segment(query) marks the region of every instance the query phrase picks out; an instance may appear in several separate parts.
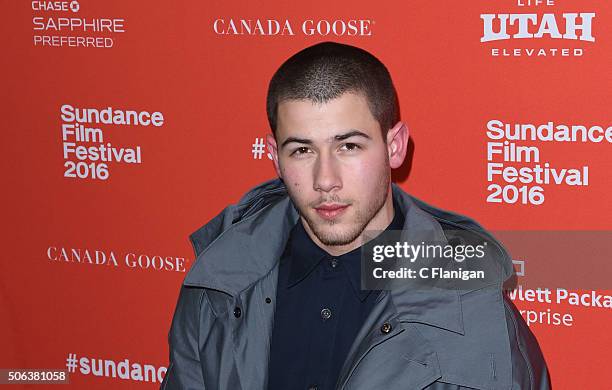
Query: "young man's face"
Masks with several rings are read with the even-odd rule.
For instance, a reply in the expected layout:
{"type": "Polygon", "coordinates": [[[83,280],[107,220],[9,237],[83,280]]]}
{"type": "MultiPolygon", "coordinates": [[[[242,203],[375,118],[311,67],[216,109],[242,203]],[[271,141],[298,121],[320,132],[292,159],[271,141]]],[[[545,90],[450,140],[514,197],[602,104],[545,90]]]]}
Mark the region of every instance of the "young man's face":
{"type": "Polygon", "coordinates": [[[278,105],[276,138],[269,136],[268,141],[279,176],[284,180],[290,196],[299,211],[306,230],[315,242],[329,253],[339,255],[362,245],[361,235],[365,229],[384,230],[393,217],[393,207],[390,188],[390,169],[400,165],[404,158],[407,139],[407,128],[400,122],[387,133],[387,143],[383,138],[379,124],[370,111],[365,97],[361,94],[347,93],[324,104],[318,104],[308,100],[288,100],[278,105]]]}

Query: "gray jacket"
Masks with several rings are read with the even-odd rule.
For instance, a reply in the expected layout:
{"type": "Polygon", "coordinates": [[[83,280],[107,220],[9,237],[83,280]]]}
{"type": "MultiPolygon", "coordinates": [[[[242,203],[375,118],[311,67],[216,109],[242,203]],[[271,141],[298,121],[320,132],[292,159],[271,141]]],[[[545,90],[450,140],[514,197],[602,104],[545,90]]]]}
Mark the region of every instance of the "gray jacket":
{"type": "MultiPolygon", "coordinates": [[[[279,260],[291,229],[298,220],[298,214],[279,178],[262,184],[246,194],[238,204],[229,206],[208,223],[190,236],[197,258],[183,281],[169,334],[170,364],[160,389],[252,390],[266,389],[271,336],[273,324],[279,260]]],[[[434,294],[392,290],[381,293],[375,307],[361,328],[340,373],[337,389],[351,390],[470,389],[550,389],[547,370],[538,345],[518,312],[502,293],[500,283],[470,291],[442,290],[434,294]]],[[[412,197],[393,184],[393,196],[405,217],[404,231],[427,230],[439,236],[450,230],[463,229],[491,237],[471,219],[434,208],[412,197]]],[[[506,278],[512,274],[511,262],[506,252],[494,241],[500,253],[500,267],[506,278]]]]}

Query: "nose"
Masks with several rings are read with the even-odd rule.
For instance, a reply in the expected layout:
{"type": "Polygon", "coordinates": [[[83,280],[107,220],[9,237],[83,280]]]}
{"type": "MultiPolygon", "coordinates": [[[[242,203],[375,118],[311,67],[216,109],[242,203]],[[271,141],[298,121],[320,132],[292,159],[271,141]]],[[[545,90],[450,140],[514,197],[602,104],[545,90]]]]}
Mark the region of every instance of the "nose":
{"type": "Polygon", "coordinates": [[[342,185],[340,173],[340,168],[337,161],[333,156],[323,153],[321,153],[318,157],[314,167],[314,177],[313,184],[316,191],[330,192],[335,189],[340,189],[342,185]]]}

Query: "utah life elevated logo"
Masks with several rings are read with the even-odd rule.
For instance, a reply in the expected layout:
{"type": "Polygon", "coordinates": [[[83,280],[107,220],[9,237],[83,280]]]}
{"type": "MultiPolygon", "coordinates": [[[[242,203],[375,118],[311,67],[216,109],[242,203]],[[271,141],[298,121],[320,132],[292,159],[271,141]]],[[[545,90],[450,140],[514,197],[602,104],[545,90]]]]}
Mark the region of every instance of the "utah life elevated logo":
{"type": "Polygon", "coordinates": [[[482,21],[483,31],[480,42],[487,44],[491,56],[510,57],[524,56],[529,57],[574,57],[583,56],[586,46],[595,42],[592,25],[596,12],[547,12],[555,6],[555,0],[516,0],[516,5],[530,11],[546,10],[544,12],[508,13],[487,13],[479,15],[482,21]]]}

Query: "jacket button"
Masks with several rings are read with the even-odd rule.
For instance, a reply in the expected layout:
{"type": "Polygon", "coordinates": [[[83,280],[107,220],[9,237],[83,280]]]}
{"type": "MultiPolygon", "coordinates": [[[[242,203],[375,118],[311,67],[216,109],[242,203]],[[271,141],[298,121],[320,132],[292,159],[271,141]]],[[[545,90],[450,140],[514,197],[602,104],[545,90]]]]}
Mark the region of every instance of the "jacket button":
{"type": "Polygon", "coordinates": [[[386,322],[381,326],[381,332],[384,334],[388,334],[392,329],[392,325],[390,323],[386,322]]]}
{"type": "Polygon", "coordinates": [[[271,298],[270,297],[266,297],[265,300],[265,302],[269,304],[270,302],[271,304],[271,298]]]}
{"type": "Polygon", "coordinates": [[[241,315],[241,308],[239,307],[235,307],[233,313],[236,318],[239,318],[241,315]]]}

